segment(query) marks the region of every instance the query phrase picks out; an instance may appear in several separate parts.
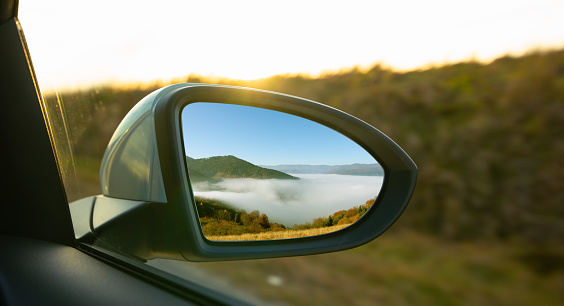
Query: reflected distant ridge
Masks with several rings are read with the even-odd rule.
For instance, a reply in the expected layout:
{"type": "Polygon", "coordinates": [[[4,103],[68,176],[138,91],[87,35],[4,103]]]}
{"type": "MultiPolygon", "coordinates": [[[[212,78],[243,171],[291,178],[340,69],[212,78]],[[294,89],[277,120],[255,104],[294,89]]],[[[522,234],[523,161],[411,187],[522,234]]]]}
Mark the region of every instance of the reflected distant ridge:
{"type": "Polygon", "coordinates": [[[332,174],[349,175],[372,176],[384,176],[384,170],[378,163],[370,164],[360,164],[357,163],[349,165],[290,165],[262,166],[262,167],[279,171],[290,174],[332,174]]]}

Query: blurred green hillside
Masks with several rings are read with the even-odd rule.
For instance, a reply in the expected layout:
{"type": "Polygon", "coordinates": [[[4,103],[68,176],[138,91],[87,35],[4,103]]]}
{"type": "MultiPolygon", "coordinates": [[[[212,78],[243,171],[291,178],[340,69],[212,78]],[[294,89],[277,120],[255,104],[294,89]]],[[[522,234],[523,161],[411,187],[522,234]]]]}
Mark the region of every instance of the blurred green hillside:
{"type": "MultiPolygon", "coordinates": [[[[299,76],[278,76],[254,81],[218,80],[214,82],[271,90],[308,98],[343,110],[371,124],[388,135],[410,154],[420,168],[416,191],[406,212],[400,220],[401,226],[415,228],[440,237],[457,240],[491,239],[496,240],[522,240],[544,246],[564,242],[564,136],[564,50],[534,53],[518,58],[504,57],[487,64],[469,62],[409,72],[395,72],[377,65],[367,71],[356,70],[314,78],[299,76]]],[[[74,158],[78,165],[77,174],[84,186],[77,186],[76,198],[99,192],[97,169],[111,135],[128,110],[147,94],[165,83],[130,89],[107,87],[84,91],[62,93],[63,114],[68,118],[74,158]]],[[[185,82],[208,82],[203,77],[189,76],[185,82]]],[[[47,104],[57,102],[57,96],[46,96],[47,104]]]]}
{"type": "MultiPolygon", "coordinates": [[[[218,263],[159,262],[160,268],[183,276],[183,269],[195,266],[234,284],[235,291],[250,291],[267,300],[282,304],[451,305],[559,305],[564,298],[564,127],[564,50],[532,53],[521,57],[502,57],[488,64],[469,62],[409,72],[397,72],[377,65],[366,71],[354,70],[313,78],[302,76],[278,76],[254,81],[220,80],[191,76],[182,81],[220,83],[270,90],[312,99],[343,110],[371,124],[391,137],[414,159],[419,168],[417,187],[409,206],[396,225],[380,239],[359,248],[343,252],[303,257],[218,263]],[[285,281],[282,285],[270,285],[267,280],[274,275],[285,281]]],[[[61,136],[68,130],[70,144],[65,137],[55,139],[69,201],[101,192],[98,171],[103,152],[114,130],[128,111],[148,93],[166,84],[145,85],[134,88],[107,87],[45,96],[50,118],[61,136]],[[68,118],[64,125],[61,116],[68,118]]],[[[186,278],[193,279],[196,275],[188,270],[186,278]]],[[[205,276],[200,280],[203,284],[212,278],[205,276]]]]}

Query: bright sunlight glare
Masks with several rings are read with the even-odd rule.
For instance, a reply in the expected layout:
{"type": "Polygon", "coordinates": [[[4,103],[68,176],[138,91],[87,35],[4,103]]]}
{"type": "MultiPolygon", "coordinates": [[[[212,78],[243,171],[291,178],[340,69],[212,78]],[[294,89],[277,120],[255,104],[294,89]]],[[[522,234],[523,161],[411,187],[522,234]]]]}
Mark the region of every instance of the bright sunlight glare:
{"type": "Polygon", "coordinates": [[[183,78],[191,74],[242,79],[255,79],[280,74],[307,74],[312,76],[354,67],[367,68],[377,63],[399,70],[406,70],[472,59],[486,61],[508,54],[516,55],[539,49],[560,48],[564,46],[564,1],[544,0],[527,1],[509,0],[493,1],[489,0],[457,1],[438,0],[360,1],[221,1],[87,1],[59,0],[53,1],[21,0],[19,13],[39,80],[43,87],[85,87],[97,84],[145,82],[183,78]]]}

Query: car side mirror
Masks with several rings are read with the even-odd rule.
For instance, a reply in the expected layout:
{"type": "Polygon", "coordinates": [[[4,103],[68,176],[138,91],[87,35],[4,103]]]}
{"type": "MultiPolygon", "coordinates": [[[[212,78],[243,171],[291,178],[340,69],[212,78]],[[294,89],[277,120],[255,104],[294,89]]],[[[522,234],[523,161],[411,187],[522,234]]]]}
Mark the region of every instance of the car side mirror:
{"type": "Polygon", "coordinates": [[[112,137],[102,161],[100,172],[103,195],[77,201],[70,206],[77,237],[85,243],[99,244],[144,260],[155,258],[171,258],[199,261],[229,260],[307,255],[349,249],[371,241],[388,229],[403,212],[414,190],[417,172],[416,165],[400,147],[378,130],[356,118],[333,108],[305,99],[272,92],[229,86],[202,84],[176,84],[157,90],[140,101],[123,120],[112,137]]]}

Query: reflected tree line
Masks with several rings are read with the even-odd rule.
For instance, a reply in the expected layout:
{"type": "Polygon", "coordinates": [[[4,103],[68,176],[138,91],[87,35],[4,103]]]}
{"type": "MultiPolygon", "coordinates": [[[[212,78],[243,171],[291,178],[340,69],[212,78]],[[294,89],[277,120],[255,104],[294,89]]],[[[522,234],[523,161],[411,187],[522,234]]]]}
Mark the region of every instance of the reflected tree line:
{"type": "Polygon", "coordinates": [[[248,213],[244,210],[239,210],[217,200],[195,197],[197,209],[203,232],[205,236],[239,235],[246,234],[257,234],[271,231],[276,232],[288,230],[298,231],[323,228],[338,225],[345,225],[354,223],[364,215],[372,205],[376,198],[368,200],[365,204],[336,212],[326,217],[315,218],[312,222],[307,222],[303,224],[295,224],[289,227],[279,223],[270,223],[268,215],[259,213],[259,210],[254,210],[248,213]]]}

